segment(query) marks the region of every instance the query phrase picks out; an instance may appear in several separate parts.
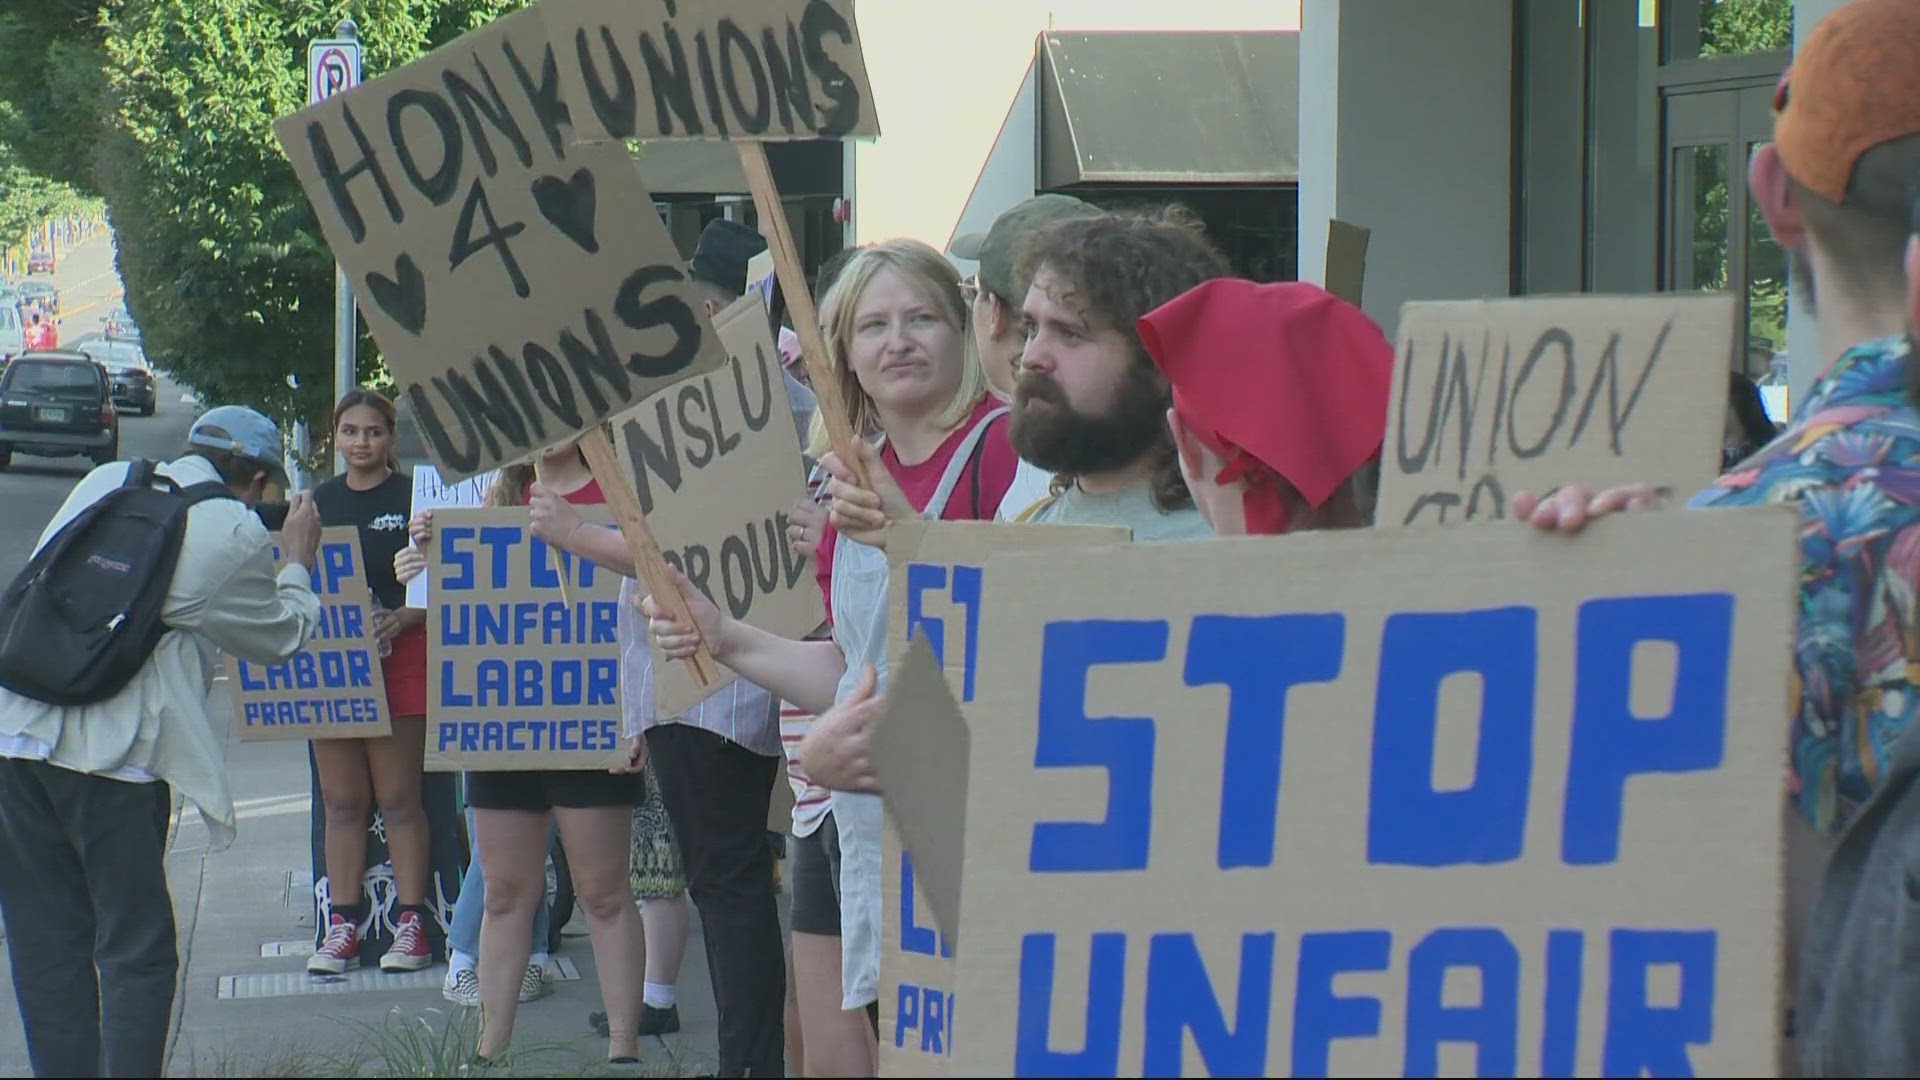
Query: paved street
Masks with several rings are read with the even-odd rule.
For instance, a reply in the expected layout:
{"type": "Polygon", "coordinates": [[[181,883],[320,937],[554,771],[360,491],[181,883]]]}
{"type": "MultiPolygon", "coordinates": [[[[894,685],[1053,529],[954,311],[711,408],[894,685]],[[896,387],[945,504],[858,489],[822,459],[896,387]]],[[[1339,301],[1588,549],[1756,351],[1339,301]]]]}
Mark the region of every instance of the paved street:
{"type": "MultiPolygon", "coordinates": [[[[181,964],[171,1076],[281,1076],[444,1075],[463,1064],[437,1045],[451,1018],[471,1031],[478,1014],[447,1004],[438,992],[445,966],[404,976],[361,970],[342,980],[309,980],[303,968],[312,944],[309,838],[312,798],[304,744],[230,742],[227,755],[241,827],[238,841],[227,852],[209,852],[205,825],[191,808],[179,815],[167,863],[179,932],[181,964]]],[[[532,1075],[594,1075],[606,1043],[590,1035],[585,1017],[602,1005],[582,916],[575,915],[558,958],[565,977],[551,997],[520,1007],[514,1045],[524,1056],[514,1072],[532,1075]]],[[[10,580],[27,559],[43,525],[90,466],[84,458],[53,460],[18,457],[0,480],[0,584],[10,580]]],[[[683,1033],[645,1042],[646,1068],[652,1076],[712,1073],[716,1016],[697,926],[680,979],[683,1033]]],[[[80,343],[100,332],[102,319],[119,296],[108,242],[98,239],[62,257],[59,279],[69,314],[62,324],[62,345],[80,343]]],[[[121,456],[177,457],[198,407],[182,402],[183,389],[164,381],[155,417],[122,417],[121,456]]],[[[30,1075],[19,1016],[9,996],[0,1006],[0,1076],[30,1075]]],[[[227,711],[224,680],[214,686],[219,716],[227,711]]],[[[0,987],[10,987],[10,973],[0,973],[0,987]]]]}

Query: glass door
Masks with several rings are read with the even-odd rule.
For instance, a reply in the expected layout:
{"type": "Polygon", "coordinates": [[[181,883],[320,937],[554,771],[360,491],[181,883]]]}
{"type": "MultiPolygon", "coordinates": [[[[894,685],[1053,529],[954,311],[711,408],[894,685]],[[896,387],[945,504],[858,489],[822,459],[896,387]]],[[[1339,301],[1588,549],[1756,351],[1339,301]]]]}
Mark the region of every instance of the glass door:
{"type": "Polygon", "coordinates": [[[1771,85],[1705,89],[1670,88],[1664,95],[1664,251],[1663,288],[1676,290],[1735,291],[1740,298],[1740,322],[1746,334],[1730,361],[1734,369],[1759,379],[1768,373],[1773,353],[1784,348],[1788,259],[1772,237],[1757,204],[1749,196],[1746,180],[1749,159],[1771,136],[1771,85]]]}

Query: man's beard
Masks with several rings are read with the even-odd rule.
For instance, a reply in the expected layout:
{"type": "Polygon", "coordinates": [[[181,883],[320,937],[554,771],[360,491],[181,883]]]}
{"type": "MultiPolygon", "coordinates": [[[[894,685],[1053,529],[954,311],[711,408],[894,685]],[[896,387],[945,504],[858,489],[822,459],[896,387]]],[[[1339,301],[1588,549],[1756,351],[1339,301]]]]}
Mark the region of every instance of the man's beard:
{"type": "Polygon", "coordinates": [[[1019,457],[1046,471],[1074,475],[1097,475],[1131,466],[1160,443],[1164,436],[1166,404],[1164,393],[1154,373],[1132,366],[1111,407],[1104,415],[1089,415],[1072,408],[1062,387],[1049,376],[1023,373],[1015,386],[1014,405],[1008,435],[1019,457]],[[1045,403],[1046,408],[1033,408],[1034,403],[1045,403]]]}

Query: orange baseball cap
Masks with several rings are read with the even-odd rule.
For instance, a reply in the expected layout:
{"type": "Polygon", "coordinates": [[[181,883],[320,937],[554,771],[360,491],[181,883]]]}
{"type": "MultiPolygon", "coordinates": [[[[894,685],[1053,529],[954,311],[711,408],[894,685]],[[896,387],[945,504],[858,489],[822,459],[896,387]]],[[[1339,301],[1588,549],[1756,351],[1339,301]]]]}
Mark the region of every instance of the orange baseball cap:
{"type": "Polygon", "coordinates": [[[1843,204],[1860,157],[1873,148],[1920,131],[1920,0],[1853,0],[1821,19],[1799,50],[1793,65],[1782,79],[1775,97],[1775,147],[1788,173],[1807,189],[1837,205],[1843,204]]]}

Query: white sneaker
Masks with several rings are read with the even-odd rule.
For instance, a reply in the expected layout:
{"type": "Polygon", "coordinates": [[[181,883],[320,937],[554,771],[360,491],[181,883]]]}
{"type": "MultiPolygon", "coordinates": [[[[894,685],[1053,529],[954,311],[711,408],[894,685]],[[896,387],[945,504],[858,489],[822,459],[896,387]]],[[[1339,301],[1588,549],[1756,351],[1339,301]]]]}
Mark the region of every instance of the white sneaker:
{"type": "Polygon", "coordinates": [[[545,996],[551,992],[552,986],[543,967],[536,963],[529,963],[523,975],[518,1001],[525,1003],[533,1001],[545,996]]]}
{"type": "Polygon", "coordinates": [[[448,1001],[460,1006],[470,1008],[476,1007],[480,1004],[479,985],[476,972],[469,967],[455,970],[450,969],[447,976],[443,981],[443,997],[448,1001]]]}

